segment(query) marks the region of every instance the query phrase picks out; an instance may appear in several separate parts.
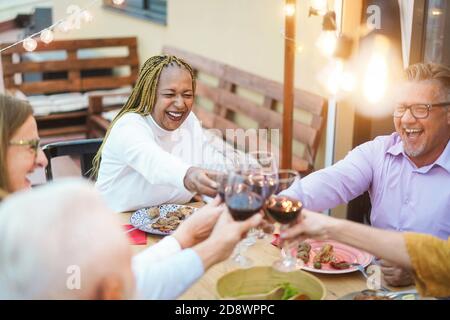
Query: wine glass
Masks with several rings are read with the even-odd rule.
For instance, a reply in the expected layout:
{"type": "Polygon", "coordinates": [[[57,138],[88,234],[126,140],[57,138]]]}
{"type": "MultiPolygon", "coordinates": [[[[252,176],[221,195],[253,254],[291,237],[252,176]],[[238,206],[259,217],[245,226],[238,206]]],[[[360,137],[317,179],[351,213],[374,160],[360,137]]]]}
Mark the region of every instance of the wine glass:
{"type": "MultiPolygon", "coordinates": [[[[297,220],[302,208],[302,203],[298,201],[285,196],[272,196],[268,201],[267,199],[266,209],[272,219],[281,224],[281,233],[297,220]]],[[[282,259],[275,261],[273,266],[277,271],[288,272],[298,269],[298,260],[292,249],[293,243],[284,240],[283,246],[284,254],[282,254],[282,259]]]]}
{"type": "Polygon", "coordinates": [[[277,185],[278,171],[277,164],[273,154],[267,151],[258,151],[254,152],[250,152],[247,163],[247,170],[251,172],[259,173],[259,183],[262,189],[263,195],[266,199],[270,197],[277,189],[278,183],[277,185]]]}
{"type": "MultiPolygon", "coordinates": [[[[234,172],[229,173],[227,186],[225,190],[225,202],[232,217],[237,221],[244,221],[260,211],[264,204],[264,197],[260,194],[260,190],[257,183],[252,174],[238,169],[234,172]]],[[[242,255],[242,250],[243,240],[237,245],[237,253],[232,257],[233,261],[243,268],[251,266],[252,262],[250,259],[242,255]]]]}
{"type": "Polygon", "coordinates": [[[213,158],[214,162],[208,165],[207,169],[211,171],[207,174],[212,180],[216,182],[217,186],[217,192],[220,197],[222,202],[225,202],[225,189],[228,183],[228,176],[229,172],[235,171],[240,165],[238,152],[232,148],[228,148],[212,145],[212,149],[214,153],[213,158]]]}
{"type": "MultiPolygon", "coordinates": [[[[270,197],[266,202],[266,209],[268,214],[272,219],[281,224],[281,233],[297,220],[302,208],[302,204],[301,202],[285,196],[276,195],[270,197]]],[[[288,241],[284,241],[282,251],[281,253],[283,258],[275,262],[273,266],[276,269],[280,271],[287,272],[301,268],[303,266],[302,261],[297,259],[295,241],[290,242],[288,241]]],[[[288,169],[280,169],[278,172],[278,182],[276,192],[277,194],[290,187],[296,180],[301,179],[297,171],[288,169]]]]}
{"type": "Polygon", "coordinates": [[[301,179],[299,174],[296,170],[290,169],[279,169],[277,173],[278,181],[277,187],[274,193],[274,194],[278,194],[287,189],[295,182],[301,179]]]}
{"type": "MultiPolygon", "coordinates": [[[[278,170],[276,161],[274,156],[271,152],[265,151],[256,151],[249,153],[246,163],[246,170],[254,174],[254,178],[257,183],[257,187],[261,189],[260,192],[266,201],[272,194],[274,194],[278,187],[278,170]]],[[[266,236],[266,234],[262,228],[258,227],[259,228],[254,229],[253,234],[259,239],[264,239],[266,236]]]]}

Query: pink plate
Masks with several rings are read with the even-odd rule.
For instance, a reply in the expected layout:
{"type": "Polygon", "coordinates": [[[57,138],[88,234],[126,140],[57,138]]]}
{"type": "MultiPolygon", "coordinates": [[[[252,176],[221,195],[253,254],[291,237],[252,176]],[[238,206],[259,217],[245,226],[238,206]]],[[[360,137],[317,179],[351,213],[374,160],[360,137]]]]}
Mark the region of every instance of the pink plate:
{"type": "Polygon", "coordinates": [[[339,269],[335,269],[328,264],[322,264],[322,269],[317,269],[313,267],[313,260],[316,254],[318,254],[323,246],[326,244],[331,244],[333,247],[334,255],[339,262],[343,260],[349,263],[357,263],[365,267],[371,263],[373,256],[366,252],[341,243],[334,241],[305,240],[311,245],[310,259],[308,263],[301,269],[312,272],[326,274],[340,274],[353,272],[358,270],[354,265],[349,268],[340,270],[339,269]]]}

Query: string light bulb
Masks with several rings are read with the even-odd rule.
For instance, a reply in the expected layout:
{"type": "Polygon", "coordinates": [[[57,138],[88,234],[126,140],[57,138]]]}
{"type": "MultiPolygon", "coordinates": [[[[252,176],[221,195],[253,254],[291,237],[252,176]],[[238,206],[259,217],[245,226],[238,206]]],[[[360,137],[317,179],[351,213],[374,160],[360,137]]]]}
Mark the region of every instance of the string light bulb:
{"type": "Polygon", "coordinates": [[[322,31],[316,43],[316,45],[319,49],[321,53],[325,56],[329,57],[333,56],[334,52],[336,51],[337,43],[337,37],[335,31],[322,31]]]}
{"type": "Polygon", "coordinates": [[[286,16],[291,17],[295,14],[296,10],[294,5],[292,4],[286,4],[284,8],[284,12],[286,16]]]}
{"type": "Polygon", "coordinates": [[[87,10],[84,10],[81,14],[82,18],[84,21],[84,22],[88,23],[92,22],[94,18],[91,12],[87,10]]]}
{"type": "Polygon", "coordinates": [[[69,22],[64,20],[64,21],[61,22],[58,26],[59,31],[64,32],[62,33],[66,33],[70,31],[70,24],[69,22]]]}
{"type": "Polygon", "coordinates": [[[344,91],[349,93],[354,91],[356,87],[356,79],[355,75],[349,72],[344,70],[341,76],[341,81],[340,88],[344,91]]]}
{"type": "Polygon", "coordinates": [[[433,8],[431,11],[431,15],[434,16],[439,16],[443,14],[443,11],[442,10],[437,8],[433,8]]]}
{"type": "Polygon", "coordinates": [[[46,29],[41,32],[40,37],[41,41],[47,44],[48,44],[53,41],[54,37],[53,31],[49,29],[46,29]]]}
{"type": "Polygon", "coordinates": [[[323,17],[322,28],[323,30],[318,39],[316,45],[324,56],[330,57],[333,56],[336,50],[338,42],[337,33],[336,35],[337,30],[336,25],[336,15],[334,11],[328,11],[323,17]]]}
{"type": "Polygon", "coordinates": [[[28,38],[26,38],[23,42],[23,46],[26,51],[30,52],[35,50],[37,46],[37,41],[34,39],[30,37],[28,38]]]}
{"type": "Polygon", "coordinates": [[[82,17],[81,15],[82,11],[80,7],[77,5],[72,5],[74,4],[67,6],[66,12],[69,16],[66,19],[67,22],[69,26],[69,30],[71,29],[75,29],[79,30],[81,27],[81,21],[82,17]]]}
{"type": "Polygon", "coordinates": [[[327,65],[319,72],[318,77],[318,82],[322,85],[329,95],[333,96],[336,99],[341,99],[349,93],[355,91],[356,87],[356,75],[352,71],[349,65],[344,61],[340,59],[331,59],[327,65]]]}
{"type": "MultiPolygon", "coordinates": [[[[62,19],[50,26],[32,35],[40,35],[40,40],[45,43],[49,43],[54,40],[53,34],[55,30],[66,33],[75,28],[78,29],[80,28],[80,22],[91,22],[93,18],[92,14],[85,9],[83,11],[79,6],[71,5],[67,8],[66,13],[70,15],[62,19]]],[[[0,49],[0,53],[11,48],[16,46],[22,44],[24,48],[28,51],[33,51],[37,46],[37,42],[30,37],[23,40],[18,41],[0,49]]],[[[115,3],[120,4],[125,3],[125,0],[114,0],[115,3]]],[[[98,1],[99,0],[92,0],[91,4],[98,1]]]]}
{"type": "Polygon", "coordinates": [[[317,15],[324,16],[326,13],[328,9],[328,4],[327,0],[311,0],[310,15],[317,15]]]}
{"type": "Polygon", "coordinates": [[[374,39],[374,45],[365,70],[363,80],[363,95],[368,102],[372,104],[378,104],[385,96],[388,88],[389,74],[388,60],[389,42],[386,38],[378,37],[374,39]]]}
{"type": "Polygon", "coordinates": [[[113,0],[113,3],[116,5],[121,5],[126,1],[124,0],[113,0]]]}

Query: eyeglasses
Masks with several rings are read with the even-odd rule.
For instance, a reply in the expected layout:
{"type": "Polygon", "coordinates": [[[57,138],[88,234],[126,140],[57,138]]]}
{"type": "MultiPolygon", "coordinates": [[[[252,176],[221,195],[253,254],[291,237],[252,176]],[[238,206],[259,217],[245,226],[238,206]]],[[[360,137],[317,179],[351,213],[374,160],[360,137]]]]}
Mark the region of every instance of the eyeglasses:
{"type": "Polygon", "coordinates": [[[450,106],[450,102],[442,102],[444,103],[428,104],[416,104],[406,105],[400,104],[395,107],[393,116],[397,118],[401,118],[405,113],[408,109],[409,109],[414,118],[419,119],[424,119],[428,117],[429,115],[430,110],[435,107],[443,107],[450,106]]]}
{"type": "Polygon", "coordinates": [[[10,140],[9,145],[23,146],[27,146],[31,148],[30,149],[34,151],[35,158],[37,157],[38,151],[40,147],[40,139],[31,139],[29,140],[25,140],[11,141],[10,140]]]}

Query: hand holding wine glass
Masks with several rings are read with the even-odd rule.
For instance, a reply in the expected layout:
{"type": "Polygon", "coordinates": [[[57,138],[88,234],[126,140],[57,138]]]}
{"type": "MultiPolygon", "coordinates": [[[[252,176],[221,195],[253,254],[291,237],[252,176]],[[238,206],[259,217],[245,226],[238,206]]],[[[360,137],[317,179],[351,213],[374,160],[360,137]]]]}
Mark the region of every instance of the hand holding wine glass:
{"type": "MultiPolygon", "coordinates": [[[[250,172],[243,172],[240,170],[230,173],[228,177],[228,184],[225,190],[225,201],[229,211],[234,220],[239,221],[244,221],[251,217],[262,209],[265,200],[261,194],[258,188],[257,180],[255,180],[250,172]]],[[[241,267],[247,267],[252,264],[251,260],[241,254],[242,245],[238,243],[238,251],[233,260],[241,267]]]]}
{"type": "Polygon", "coordinates": [[[213,170],[210,170],[208,176],[215,182],[217,187],[216,189],[217,193],[220,197],[223,202],[225,201],[225,190],[228,184],[228,177],[230,172],[234,172],[240,166],[239,155],[237,150],[229,148],[225,149],[212,146],[216,156],[219,160],[208,167],[213,170]]]}
{"type": "Polygon", "coordinates": [[[246,220],[254,214],[260,211],[264,203],[264,199],[260,192],[258,182],[254,180],[251,174],[243,173],[235,173],[230,174],[228,181],[228,188],[226,188],[225,197],[227,206],[233,218],[238,221],[246,220]]]}
{"type": "MultiPolygon", "coordinates": [[[[276,195],[269,198],[266,203],[266,209],[270,217],[277,222],[281,224],[281,232],[289,228],[289,226],[297,221],[302,209],[302,202],[283,196],[276,195]]],[[[300,267],[300,263],[296,256],[293,252],[292,248],[296,242],[284,241],[283,244],[282,254],[283,258],[274,263],[273,267],[279,271],[288,272],[298,269],[300,267]]],[[[277,193],[278,193],[289,187],[297,179],[299,179],[299,173],[293,170],[280,170],[278,173],[278,184],[277,193]]]]}
{"type": "MultiPolygon", "coordinates": [[[[278,166],[274,154],[267,151],[256,151],[254,152],[250,152],[246,161],[246,170],[253,172],[253,177],[256,182],[259,193],[263,196],[264,200],[266,200],[275,193],[278,187],[278,166]]],[[[265,226],[258,227],[253,234],[259,239],[263,239],[266,238],[266,231],[273,231],[273,227],[269,228],[268,229],[269,221],[265,220],[265,226]]]]}

